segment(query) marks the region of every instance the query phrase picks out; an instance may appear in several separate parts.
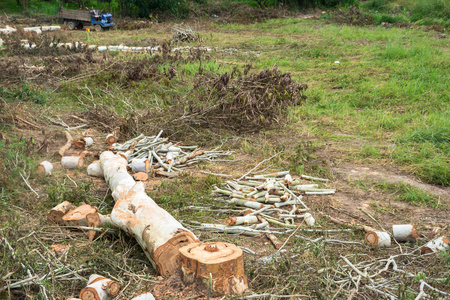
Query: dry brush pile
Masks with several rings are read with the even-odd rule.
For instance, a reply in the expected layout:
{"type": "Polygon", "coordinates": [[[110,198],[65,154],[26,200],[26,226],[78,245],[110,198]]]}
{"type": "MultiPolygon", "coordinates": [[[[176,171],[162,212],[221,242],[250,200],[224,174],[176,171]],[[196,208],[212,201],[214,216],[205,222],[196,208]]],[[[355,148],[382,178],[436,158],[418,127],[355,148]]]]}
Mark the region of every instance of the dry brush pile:
{"type": "Polygon", "coordinates": [[[288,107],[301,104],[306,98],[304,92],[308,86],[294,81],[289,73],[282,73],[276,66],[271,69],[264,70],[257,74],[236,76],[225,73],[220,76],[209,78],[203,78],[198,81],[192,92],[188,103],[189,111],[179,118],[180,121],[192,123],[202,127],[219,128],[226,128],[240,132],[253,132],[274,124],[282,124],[283,114],[288,107]]]}

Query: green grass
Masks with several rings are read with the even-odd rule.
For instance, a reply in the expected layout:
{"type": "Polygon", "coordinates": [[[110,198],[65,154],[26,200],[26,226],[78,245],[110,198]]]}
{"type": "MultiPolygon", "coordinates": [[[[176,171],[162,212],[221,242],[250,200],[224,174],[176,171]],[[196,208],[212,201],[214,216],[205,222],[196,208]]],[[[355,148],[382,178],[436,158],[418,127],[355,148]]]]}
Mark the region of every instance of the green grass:
{"type": "MultiPolygon", "coordinates": [[[[404,166],[428,182],[449,186],[450,182],[447,171],[449,164],[447,145],[449,100],[446,84],[449,79],[449,52],[445,48],[449,42],[433,39],[431,33],[420,31],[407,31],[403,29],[363,28],[344,26],[325,25],[312,21],[285,19],[250,25],[252,32],[263,32],[268,35],[245,40],[242,44],[244,49],[263,51],[255,63],[260,68],[270,67],[276,64],[285,71],[291,72],[301,81],[306,81],[310,87],[307,93],[309,97],[309,103],[293,110],[292,117],[305,124],[314,121],[314,126],[318,126],[325,130],[336,130],[359,135],[371,145],[362,149],[361,156],[387,159],[404,166]],[[373,145],[380,144],[398,144],[381,153],[373,145]],[[287,32],[284,41],[272,36],[274,32],[287,32]],[[292,48],[294,42],[298,43],[300,49],[292,48]],[[320,125],[322,119],[327,119],[327,124],[320,125]],[[341,64],[334,64],[334,60],[339,60],[341,64]],[[426,133],[419,133],[426,128],[426,133]],[[316,31],[312,35],[312,27],[316,31]]],[[[243,30],[244,26],[232,25],[224,25],[225,29],[243,30]]]]}

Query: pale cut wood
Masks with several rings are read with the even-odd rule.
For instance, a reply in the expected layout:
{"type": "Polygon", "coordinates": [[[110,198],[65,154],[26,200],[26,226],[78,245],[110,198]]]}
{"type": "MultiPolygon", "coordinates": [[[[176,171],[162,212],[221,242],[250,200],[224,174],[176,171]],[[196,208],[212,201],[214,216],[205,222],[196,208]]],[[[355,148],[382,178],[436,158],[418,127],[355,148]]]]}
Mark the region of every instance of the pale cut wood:
{"type": "Polygon", "coordinates": [[[87,174],[94,177],[103,177],[103,172],[100,165],[100,161],[99,160],[92,162],[87,168],[87,174]]]}
{"type": "Polygon", "coordinates": [[[120,286],[117,282],[99,275],[94,274],[89,277],[89,280],[86,287],[81,290],[79,297],[83,300],[108,300],[117,294],[120,290],[120,286]]]}
{"type": "Polygon", "coordinates": [[[112,145],[117,142],[118,139],[117,138],[114,134],[109,134],[106,136],[106,140],[107,144],[112,145]]]}
{"type": "Polygon", "coordinates": [[[64,201],[56,206],[50,210],[47,216],[47,222],[51,224],[58,224],[62,222],[62,220],[63,216],[69,212],[72,208],[74,208],[72,203],[67,201],[64,201]]]}
{"type": "Polygon", "coordinates": [[[442,236],[440,237],[435,239],[429,242],[421,248],[421,254],[426,254],[438,252],[443,250],[449,246],[449,240],[446,236],[442,236]]]}
{"type": "Polygon", "coordinates": [[[146,181],[148,178],[148,174],[144,172],[139,172],[135,174],[133,174],[133,178],[137,181],[146,181]]]}
{"type": "Polygon", "coordinates": [[[61,147],[58,152],[60,155],[61,156],[63,157],[65,152],[71,147],[73,139],[69,132],[66,131],[65,133],[67,141],[66,144],[61,147]]]}
{"type": "Polygon", "coordinates": [[[47,161],[42,161],[38,167],[38,172],[39,172],[47,176],[53,175],[52,174],[53,166],[51,162],[47,161]]]}
{"type": "Polygon", "coordinates": [[[414,227],[414,225],[410,224],[404,224],[402,225],[394,225],[392,226],[393,232],[394,239],[400,242],[416,242],[419,236],[414,227]]]}
{"type": "Polygon", "coordinates": [[[130,300],[155,300],[154,296],[150,293],[144,293],[146,294],[142,294],[135,297],[130,300]]]}
{"type": "Polygon", "coordinates": [[[66,169],[74,169],[82,167],[84,164],[84,158],[81,156],[63,156],[61,161],[61,165],[66,169]]]}
{"type": "Polygon", "coordinates": [[[179,267],[179,254],[178,249],[182,246],[199,241],[194,234],[185,228],[166,211],[160,207],[146,194],[144,183],[140,182],[136,183],[132,177],[127,171],[127,161],[121,155],[116,155],[109,151],[105,151],[100,156],[101,167],[104,173],[105,179],[109,185],[116,203],[111,214],[111,221],[113,225],[118,227],[135,237],[137,241],[143,249],[146,255],[160,274],[165,275],[173,274],[179,267]]]}
{"type": "Polygon", "coordinates": [[[131,160],[131,169],[133,173],[144,172],[148,173],[149,172],[151,168],[149,159],[145,158],[141,159],[135,158],[131,160]]]}
{"type": "Polygon", "coordinates": [[[365,236],[365,240],[370,246],[375,247],[389,247],[391,243],[390,235],[386,232],[380,231],[368,231],[365,236]]]}
{"type": "Polygon", "coordinates": [[[183,281],[188,284],[193,282],[197,279],[203,281],[207,286],[211,275],[212,283],[212,290],[221,294],[242,294],[248,287],[247,279],[244,272],[243,253],[241,249],[233,244],[216,242],[218,243],[194,243],[180,248],[181,268],[183,275],[183,281]]]}
{"type": "Polygon", "coordinates": [[[281,241],[273,234],[271,233],[267,233],[266,236],[272,243],[276,249],[280,249],[282,245],[281,241]]]}
{"type": "Polygon", "coordinates": [[[256,216],[252,216],[248,215],[247,216],[237,217],[231,217],[226,220],[226,225],[230,226],[231,225],[246,225],[253,224],[258,222],[258,218],[256,216]]]}
{"type": "Polygon", "coordinates": [[[304,215],[304,219],[307,224],[307,225],[312,226],[314,226],[315,222],[315,220],[313,216],[309,213],[305,213],[304,215]]]}

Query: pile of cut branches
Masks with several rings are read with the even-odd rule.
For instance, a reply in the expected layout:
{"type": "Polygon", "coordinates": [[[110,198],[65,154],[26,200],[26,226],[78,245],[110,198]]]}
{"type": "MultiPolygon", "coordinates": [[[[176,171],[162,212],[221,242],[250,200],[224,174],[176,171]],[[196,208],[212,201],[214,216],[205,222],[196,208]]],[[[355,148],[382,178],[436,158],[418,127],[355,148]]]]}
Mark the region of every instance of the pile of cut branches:
{"type": "Polygon", "coordinates": [[[301,104],[307,97],[302,93],[307,89],[307,85],[295,82],[291,77],[290,73],[282,73],[276,66],[271,69],[264,70],[257,74],[246,76],[236,76],[225,73],[219,77],[214,77],[209,79],[201,78],[193,89],[188,103],[189,111],[175,121],[189,122],[191,126],[195,125],[212,128],[225,128],[240,132],[254,132],[274,124],[280,124],[282,120],[282,114],[288,107],[301,104]]]}

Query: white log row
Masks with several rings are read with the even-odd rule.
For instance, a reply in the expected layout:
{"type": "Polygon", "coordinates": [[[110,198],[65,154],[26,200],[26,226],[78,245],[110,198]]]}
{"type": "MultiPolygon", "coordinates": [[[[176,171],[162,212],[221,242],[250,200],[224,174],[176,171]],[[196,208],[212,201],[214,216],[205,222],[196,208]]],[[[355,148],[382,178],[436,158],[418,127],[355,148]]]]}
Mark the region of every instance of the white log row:
{"type": "Polygon", "coordinates": [[[52,175],[53,165],[48,161],[42,161],[38,167],[38,171],[48,176],[52,175]]]}
{"type": "Polygon", "coordinates": [[[248,215],[247,216],[237,217],[231,217],[227,219],[225,223],[229,226],[232,225],[245,225],[254,224],[258,222],[258,218],[256,216],[252,216],[248,215]]]}
{"type": "Polygon", "coordinates": [[[111,214],[111,221],[113,225],[118,227],[135,237],[137,241],[143,249],[146,255],[160,274],[165,275],[173,274],[179,267],[179,248],[188,244],[198,242],[197,237],[190,231],[183,226],[166,211],[157,205],[145,192],[145,186],[143,182],[136,183],[132,177],[127,171],[127,163],[126,159],[109,151],[105,151],[100,156],[101,165],[106,181],[109,185],[116,203],[111,214]]]}
{"type": "Polygon", "coordinates": [[[419,236],[414,227],[412,224],[405,224],[403,225],[393,225],[392,227],[393,233],[393,237],[394,237],[396,241],[403,242],[416,242],[418,237],[419,236]]]}
{"type": "Polygon", "coordinates": [[[438,252],[443,250],[449,246],[449,240],[446,236],[442,236],[440,237],[435,239],[429,242],[421,248],[421,253],[424,254],[433,253],[438,252]]]}
{"type": "Polygon", "coordinates": [[[112,145],[117,142],[118,139],[117,138],[114,134],[108,134],[106,137],[106,143],[110,145],[112,145]]]}
{"type": "Polygon", "coordinates": [[[140,295],[139,295],[131,299],[132,300],[155,300],[154,296],[150,293],[145,293],[140,295]]]}
{"type": "Polygon", "coordinates": [[[120,286],[117,282],[112,280],[96,274],[92,274],[89,278],[89,280],[86,287],[81,290],[79,297],[83,300],[110,300],[114,296],[120,291],[120,286]]]}
{"type": "Polygon", "coordinates": [[[103,172],[100,165],[100,161],[99,160],[92,162],[87,168],[87,174],[94,177],[103,177],[103,172]]]}
{"type": "Polygon", "coordinates": [[[151,168],[149,159],[145,158],[140,159],[136,158],[133,158],[131,162],[131,169],[133,173],[143,172],[147,173],[149,172],[151,168]]]}
{"type": "Polygon", "coordinates": [[[365,240],[370,246],[375,247],[389,247],[391,243],[390,235],[386,232],[378,231],[368,231],[365,236],[365,240]]]}
{"type": "Polygon", "coordinates": [[[47,222],[51,224],[58,224],[62,222],[62,220],[63,216],[69,212],[70,210],[74,208],[73,204],[71,202],[65,201],[56,206],[50,210],[47,216],[47,222]]]}
{"type": "Polygon", "coordinates": [[[17,31],[16,29],[7,25],[6,26],[5,28],[0,28],[0,33],[7,34],[9,34],[17,31]]]}
{"type": "Polygon", "coordinates": [[[63,156],[61,162],[63,168],[68,169],[74,169],[82,167],[84,164],[84,160],[82,156],[63,156]]]}

